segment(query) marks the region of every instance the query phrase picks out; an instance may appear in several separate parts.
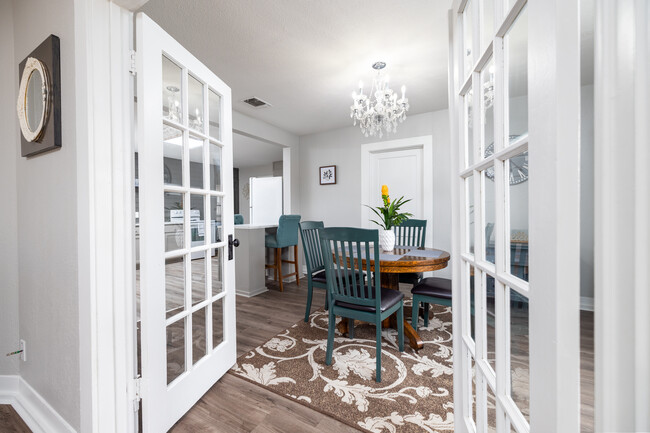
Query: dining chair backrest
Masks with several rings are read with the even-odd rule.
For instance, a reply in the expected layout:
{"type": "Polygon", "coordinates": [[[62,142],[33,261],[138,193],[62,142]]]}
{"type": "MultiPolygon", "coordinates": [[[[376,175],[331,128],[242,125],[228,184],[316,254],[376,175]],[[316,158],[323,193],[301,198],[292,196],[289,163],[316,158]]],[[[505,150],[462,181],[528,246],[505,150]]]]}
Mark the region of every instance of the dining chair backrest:
{"type": "Polygon", "coordinates": [[[280,215],[277,233],[277,248],[282,248],[297,245],[298,243],[298,238],[299,224],[301,216],[299,215],[280,215]]]}
{"type": "Polygon", "coordinates": [[[308,275],[311,275],[316,272],[324,269],[324,264],[318,231],[318,229],[324,228],[324,223],[321,221],[304,221],[299,224],[308,275]]]}
{"type": "Polygon", "coordinates": [[[381,298],[378,235],[378,230],[373,229],[345,228],[325,228],[319,230],[322,253],[324,260],[330,305],[337,301],[364,306],[375,307],[376,311],[380,311],[381,298]],[[369,290],[365,287],[363,279],[354,277],[358,269],[359,274],[364,271],[367,273],[367,282],[374,282],[374,290],[369,290]],[[371,267],[372,260],[375,268],[371,267]]]}
{"type": "Polygon", "coordinates": [[[393,230],[394,230],[396,240],[395,244],[401,246],[424,247],[425,245],[427,220],[412,219],[408,219],[398,226],[394,226],[393,230]]]}

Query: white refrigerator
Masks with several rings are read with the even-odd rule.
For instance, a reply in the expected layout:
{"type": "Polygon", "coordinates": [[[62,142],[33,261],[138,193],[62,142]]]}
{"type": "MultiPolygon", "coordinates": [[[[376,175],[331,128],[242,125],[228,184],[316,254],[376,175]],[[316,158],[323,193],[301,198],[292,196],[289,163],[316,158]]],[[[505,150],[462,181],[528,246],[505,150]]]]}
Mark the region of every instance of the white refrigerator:
{"type": "Polygon", "coordinates": [[[283,210],[283,198],[282,177],[261,177],[257,178],[253,177],[249,179],[250,189],[250,225],[277,225],[279,218],[282,214],[283,210]]]}

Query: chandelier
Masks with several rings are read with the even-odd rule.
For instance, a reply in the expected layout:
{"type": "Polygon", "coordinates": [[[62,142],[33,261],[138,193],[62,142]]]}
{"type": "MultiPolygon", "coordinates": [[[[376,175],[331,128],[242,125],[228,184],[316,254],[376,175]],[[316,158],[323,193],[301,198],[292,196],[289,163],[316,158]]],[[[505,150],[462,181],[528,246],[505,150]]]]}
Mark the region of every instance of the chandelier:
{"type": "Polygon", "coordinates": [[[385,133],[396,132],[397,122],[403,122],[409,109],[408,100],[405,96],[405,86],[401,87],[402,96],[398,100],[398,94],[388,87],[389,79],[388,75],[382,75],[382,69],[386,66],[386,62],[376,62],[372,66],[377,72],[368,95],[363,94],[363,83],[359,82],[359,90],[352,93],[353,103],[350,108],[350,116],[355,127],[358,121],[362,132],[366,137],[379,135],[380,139],[385,133]]]}

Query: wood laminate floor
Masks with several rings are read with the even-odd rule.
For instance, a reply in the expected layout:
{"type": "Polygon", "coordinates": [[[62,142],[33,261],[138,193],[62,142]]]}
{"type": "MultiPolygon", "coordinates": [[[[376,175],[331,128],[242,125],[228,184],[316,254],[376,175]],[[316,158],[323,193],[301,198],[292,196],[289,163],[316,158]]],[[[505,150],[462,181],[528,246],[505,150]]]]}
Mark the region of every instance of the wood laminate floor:
{"type": "Polygon", "coordinates": [[[31,433],[32,431],[25,423],[11,405],[0,405],[0,432],[7,433],[31,433]]]}

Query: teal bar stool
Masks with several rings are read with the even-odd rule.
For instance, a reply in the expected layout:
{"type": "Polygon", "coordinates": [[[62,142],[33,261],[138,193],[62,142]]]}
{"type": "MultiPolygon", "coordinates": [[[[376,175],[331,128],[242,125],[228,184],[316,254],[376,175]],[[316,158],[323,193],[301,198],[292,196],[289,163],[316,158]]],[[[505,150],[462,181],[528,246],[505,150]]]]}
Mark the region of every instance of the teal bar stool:
{"type": "Polygon", "coordinates": [[[265,236],[265,246],[268,248],[273,248],[275,260],[273,264],[266,264],[264,269],[274,269],[274,278],[277,282],[279,277],[279,281],[280,291],[283,291],[283,278],[295,276],[297,285],[300,286],[298,266],[298,235],[300,215],[282,215],[279,219],[278,228],[276,234],[270,234],[265,236]],[[294,246],[294,261],[282,260],[281,252],[283,248],[294,246]],[[282,263],[287,263],[294,264],[295,268],[295,272],[287,275],[282,276],[282,263]]]}
{"type": "Polygon", "coordinates": [[[434,277],[429,277],[424,279],[414,286],[411,291],[413,296],[412,319],[412,327],[417,331],[419,306],[421,301],[424,305],[424,326],[427,327],[429,322],[429,307],[430,303],[447,306],[452,306],[452,283],[449,279],[434,277]]]}
{"type": "Polygon", "coordinates": [[[236,225],[240,225],[244,224],[244,219],[242,214],[234,214],[234,224],[236,225]]]}
{"type": "MultiPolygon", "coordinates": [[[[426,246],[425,245],[427,220],[411,219],[404,221],[400,226],[394,226],[393,230],[395,234],[396,246],[422,247],[426,246]]],[[[413,286],[419,282],[423,277],[423,272],[417,272],[413,273],[399,273],[399,282],[409,284],[413,286]]]]}
{"type": "MultiPolygon", "coordinates": [[[[403,308],[403,292],[380,287],[379,244],[377,230],[350,228],[326,228],[319,230],[322,254],[325,264],[329,303],[328,338],[326,354],[326,365],[332,364],[336,316],[375,323],[376,329],[376,382],[381,382],[381,349],[382,321],[397,313],[398,343],[400,353],[404,351],[403,308]],[[355,278],[355,269],[348,268],[348,263],[356,262],[359,273],[366,272],[372,285],[366,285],[363,279],[355,278]],[[365,270],[361,258],[374,257],[374,270],[370,267],[371,260],[365,260],[365,270]]],[[[352,338],[353,327],[350,327],[350,337],[352,338]]]]}

